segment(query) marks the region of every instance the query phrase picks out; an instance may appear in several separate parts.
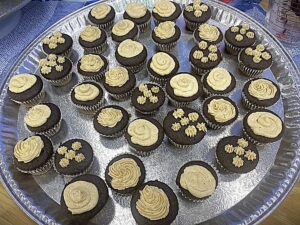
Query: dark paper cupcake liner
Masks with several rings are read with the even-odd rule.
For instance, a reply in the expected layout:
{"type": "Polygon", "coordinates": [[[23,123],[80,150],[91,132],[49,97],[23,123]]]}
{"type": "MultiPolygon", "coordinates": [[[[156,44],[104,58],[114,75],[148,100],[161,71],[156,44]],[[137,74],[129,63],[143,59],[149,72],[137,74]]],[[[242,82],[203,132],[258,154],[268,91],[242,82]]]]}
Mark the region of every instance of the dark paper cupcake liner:
{"type": "Polygon", "coordinates": [[[46,92],[43,90],[41,90],[41,92],[33,98],[29,100],[21,102],[20,101],[16,101],[12,99],[11,100],[18,104],[23,105],[25,105],[27,107],[31,107],[42,102],[44,100],[46,92]]]}
{"type": "Polygon", "coordinates": [[[45,78],[51,85],[59,87],[64,86],[70,82],[72,78],[72,71],[70,71],[69,74],[60,79],[56,80],[50,80],[45,78]]]}
{"type": "Polygon", "coordinates": [[[145,32],[150,28],[150,24],[151,20],[149,19],[148,21],[142,24],[137,25],[140,32],[144,33],[145,32]]]}
{"type": "Polygon", "coordinates": [[[205,69],[199,68],[195,66],[191,63],[192,72],[196,75],[202,76],[210,72],[212,70],[210,69],[205,69]]]}
{"type": "Polygon", "coordinates": [[[193,145],[185,145],[179,144],[172,140],[173,139],[168,138],[168,139],[171,144],[177,148],[184,149],[189,149],[193,147],[193,145]]]}
{"type": "Polygon", "coordinates": [[[104,43],[96,47],[90,48],[83,47],[84,49],[84,54],[91,54],[95,53],[100,54],[104,52],[105,52],[108,47],[107,41],[104,42],[104,43]]]}
{"type": "MultiPolygon", "coordinates": [[[[210,92],[207,88],[203,86],[203,91],[206,97],[209,97],[217,95],[218,96],[227,96],[231,93],[230,92],[219,94],[221,93],[216,93],[210,92]]],[[[202,77],[203,79],[203,76],[202,77]]]]}
{"type": "Polygon", "coordinates": [[[49,137],[53,136],[57,133],[58,133],[61,127],[61,120],[63,119],[60,119],[60,120],[57,124],[53,126],[54,127],[50,129],[42,132],[38,132],[38,134],[41,134],[49,137]]]}
{"type": "Polygon", "coordinates": [[[128,91],[128,92],[120,94],[116,94],[108,93],[112,96],[111,97],[118,101],[122,101],[126,100],[130,98],[134,88],[133,89],[128,91]]]}
{"type": "Polygon", "coordinates": [[[162,86],[166,86],[165,85],[168,80],[168,78],[163,78],[163,76],[160,78],[151,74],[149,70],[148,69],[148,73],[149,75],[151,80],[156,83],[162,86]]]}
{"type": "Polygon", "coordinates": [[[134,153],[139,156],[144,157],[151,156],[149,155],[153,154],[156,149],[149,151],[140,151],[129,145],[129,149],[134,153]]]}
{"type": "Polygon", "coordinates": [[[122,136],[123,136],[123,135],[125,132],[127,128],[127,125],[126,127],[119,131],[113,134],[109,135],[107,135],[99,133],[100,136],[107,138],[118,138],[122,136]]]}
{"type": "Polygon", "coordinates": [[[146,63],[146,58],[143,62],[138,65],[132,66],[127,66],[123,65],[123,67],[127,68],[126,69],[132,73],[137,73],[141,71],[145,65],[146,63]]]}
{"type": "Polygon", "coordinates": [[[155,42],[155,44],[158,49],[158,50],[163,51],[170,51],[177,45],[177,41],[169,43],[165,44],[162,44],[155,42]]]}
{"type": "Polygon", "coordinates": [[[186,26],[187,29],[193,32],[193,31],[197,29],[197,28],[200,24],[201,23],[192,22],[185,19],[184,19],[186,26]]]}
{"type": "Polygon", "coordinates": [[[104,70],[95,74],[96,75],[90,76],[85,76],[81,74],[81,75],[85,81],[94,81],[99,82],[101,81],[105,74],[109,69],[108,65],[107,68],[104,70]]]}
{"type": "Polygon", "coordinates": [[[52,168],[53,164],[52,156],[44,165],[34,170],[27,171],[23,170],[22,170],[17,167],[17,170],[21,172],[26,174],[37,175],[42,175],[46,173],[52,168]]]}
{"type": "Polygon", "coordinates": [[[261,146],[268,144],[269,143],[262,143],[256,140],[250,136],[244,128],[243,129],[243,135],[247,140],[256,145],[261,146]]]}
{"type": "MultiPolygon", "coordinates": [[[[139,28],[138,31],[135,37],[134,38],[130,38],[134,41],[138,41],[140,33],[140,32],[139,28]]],[[[123,41],[119,42],[114,40],[112,40],[115,45],[117,46],[123,41]]]]}
{"type": "Polygon", "coordinates": [[[102,97],[102,98],[97,104],[89,106],[78,105],[73,103],[78,110],[84,113],[91,114],[95,113],[96,112],[104,105],[105,101],[104,97],[102,97]]]}
{"type": "Polygon", "coordinates": [[[187,106],[192,102],[179,102],[173,99],[167,94],[166,93],[167,97],[172,105],[178,108],[187,106]]]}
{"type": "Polygon", "coordinates": [[[262,109],[267,108],[263,106],[259,106],[249,101],[249,100],[245,94],[244,93],[243,91],[242,93],[242,97],[241,101],[244,107],[247,109],[251,110],[262,109]]]}
{"type": "Polygon", "coordinates": [[[243,50],[243,48],[241,48],[234,46],[231,44],[225,39],[224,38],[225,47],[226,51],[230,54],[236,56],[238,55],[241,50],[243,50]]]}
{"type": "Polygon", "coordinates": [[[101,29],[101,28],[107,31],[111,30],[112,27],[114,23],[114,20],[113,20],[109,22],[104,24],[94,24],[97,26],[101,29]]]}
{"type": "Polygon", "coordinates": [[[225,127],[225,126],[211,122],[204,114],[203,112],[202,114],[204,119],[207,125],[212,129],[217,130],[222,128],[225,127]]]}

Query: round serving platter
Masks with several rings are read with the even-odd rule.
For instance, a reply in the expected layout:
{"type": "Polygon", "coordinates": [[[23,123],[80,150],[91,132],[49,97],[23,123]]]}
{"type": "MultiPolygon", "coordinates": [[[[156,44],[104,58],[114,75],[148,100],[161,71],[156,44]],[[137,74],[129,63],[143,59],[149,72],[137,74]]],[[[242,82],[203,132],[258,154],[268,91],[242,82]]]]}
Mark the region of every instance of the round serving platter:
{"type": "MultiPolygon", "coordinates": [[[[247,111],[241,107],[240,99],[241,89],[247,78],[241,75],[237,67],[237,60],[224,52],[224,43],[220,47],[224,58],[220,66],[228,69],[237,78],[237,88],[229,95],[239,106],[239,117],[232,125],[220,130],[210,130],[202,141],[191,149],[185,150],[176,149],[170,145],[166,138],[161,146],[150,156],[141,158],[146,168],[146,180],[157,179],[168,184],[176,192],[179,202],[179,213],[173,224],[197,224],[201,223],[218,224],[246,224],[257,223],[266,216],[282,201],[298,178],[300,165],[300,150],[299,146],[300,124],[300,101],[297,83],[299,84],[299,73],[296,66],[282,46],[267,30],[246,15],[231,7],[216,1],[206,1],[212,8],[213,14],[208,23],[216,25],[224,32],[229,26],[239,24],[243,22],[248,23],[257,31],[260,40],[272,53],[274,61],[272,68],[264,72],[262,76],[277,82],[281,89],[282,99],[269,109],[279,114],[284,121],[286,129],[282,140],[259,148],[260,160],[255,170],[247,174],[241,175],[219,172],[219,178],[220,182],[216,191],[213,196],[199,203],[192,203],[182,198],[178,192],[175,182],[176,175],[180,167],[188,161],[196,159],[202,160],[216,166],[214,157],[216,144],[222,137],[241,134],[242,128],[241,120],[247,111]]],[[[5,187],[19,206],[34,220],[39,224],[68,224],[68,220],[60,211],[59,204],[60,196],[64,186],[69,180],[51,170],[47,174],[40,176],[30,176],[19,173],[15,168],[12,161],[13,148],[17,140],[29,135],[28,131],[24,128],[23,119],[27,109],[12,102],[7,96],[7,82],[10,76],[19,73],[38,73],[38,61],[45,56],[41,48],[41,39],[55,30],[59,30],[72,36],[74,43],[71,59],[74,64],[72,81],[68,85],[59,88],[51,86],[44,81],[47,94],[46,101],[52,102],[58,105],[62,111],[63,121],[61,131],[51,139],[56,147],[60,143],[71,138],[83,138],[91,144],[94,150],[95,158],[91,173],[104,177],[104,171],[109,161],[117,155],[130,151],[124,138],[113,139],[101,138],[93,127],[91,115],[86,115],[79,112],[71,105],[69,94],[72,87],[83,79],[77,74],[76,63],[83,54],[83,50],[78,43],[78,37],[81,30],[90,23],[87,18],[87,14],[94,5],[90,5],[67,16],[48,29],[29,45],[16,62],[1,84],[0,112],[0,176],[5,187]]],[[[130,197],[121,197],[114,194],[110,190],[110,197],[106,207],[88,224],[135,224],[130,209],[130,197]]],[[[185,30],[182,15],[177,22],[182,31],[181,39],[172,53],[176,55],[180,63],[180,71],[190,71],[188,56],[190,49],[195,45],[191,33],[185,30]]],[[[156,50],[149,31],[140,35],[139,41],[147,47],[149,59],[156,50]]],[[[108,38],[109,48],[103,55],[108,59],[110,68],[117,65],[114,55],[115,44],[108,38]]],[[[130,105],[130,100],[122,102],[115,102],[106,94],[106,102],[118,104],[127,109],[131,114],[131,120],[138,116],[130,105]]],[[[108,1],[115,9],[117,13],[116,20],[120,20],[127,1],[108,1]]],[[[154,117],[161,122],[168,111],[175,108],[166,103],[154,117]]],[[[136,74],[138,82],[150,81],[145,69],[136,74]]],[[[201,100],[191,105],[192,108],[201,109],[201,100]]],[[[151,10],[154,1],[144,1],[151,10]]],[[[175,1],[183,5],[189,2],[175,1]]],[[[152,22],[151,28],[155,27],[152,22]]]]}

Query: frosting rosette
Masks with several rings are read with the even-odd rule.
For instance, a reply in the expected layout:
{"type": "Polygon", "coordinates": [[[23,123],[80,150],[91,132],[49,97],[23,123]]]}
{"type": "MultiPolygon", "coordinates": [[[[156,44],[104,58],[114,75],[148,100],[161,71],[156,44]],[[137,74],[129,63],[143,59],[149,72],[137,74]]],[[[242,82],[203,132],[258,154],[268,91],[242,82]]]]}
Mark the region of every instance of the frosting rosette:
{"type": "Polygon", "coordinates": [[[125,10],[128,15],[132,18],[140,18],[146,15],[147,9],[145,5],[141,3],[129,3],[128,5],[127,3],[125,10]]]}
{"type": "Polygon", "coordinates": [[[172,15],[175,11],[176,9],[175,5],[171,2],[167,0],[160,0],[154,5],[153,12],[158,14],[159,16],[164,17],[168,17],[172,15]]]}
{"type": "Polygon", "coordinates": [[[11,92],[16,93],[21,93],[29,89],[37,82],[37,78],[34,75],[30,74],[19,74],[14,76],[10,79],[8,88],[11,92]]]}
{"type": "Polygon", "coordinates": [[[100,69],[104,66],[104,62],[99,55],[91,54],[87,54],[89,55],[84,55],[80,60],[80,69],[86,72],[96,72],[100,71],[100,69]]]}
{"type": "Polygon", "coordinates": [[[163,76],[167,75],[171,73],[175,67],[175,62],[173,58],[168,54],[163,52],[159,52],[155,54],[154,54],[151,61],[150,66],[151,69],[158,74],[162,76],[163,76]]]}
{"type": "Polygon", "coordinates": [[[251,82],[248,88],[249,93],[254,97],[260,100],[264,100],[274,98],[276,94],[277,90],[277,88],[271,81],[264,79],[258,79],[251,81],[251,82]]]}
{"type": "Polygon", "coordinates": [[[204,40],[211,42],[216,41],[218,38],[220,34],[220,32],[217,27],[206,23],[205,24],[201,24],[198,29],[199,33],[199,37],[204,40]]]}
{"type": "Polygon", "coordinates": [[[198,83],[197,79],[193,76],[189,74],[186,74],[182,73],[184,74],[179,74],[171,78],[170,83],[170,84],[174,91],[174,94],[177,96],[186,97],[190,97],[194,95],[198,92],[198,83]]]}
{"type": "Polygon", "coordinates": [[[94,18],[99,19],[103,19],[109,14],[111,10],[111,6],[107,4],[99,4],[97,5],[91,10],[91,14],[94,18]]]}
{"type": "Polygon", "coordinates": [[[159,23],[159,25],[154,28],[155,35],[161,39],[167,39],[173,37],[175,33],[175,23],[171,21],[167,21],[165,22],[159,23]]]}
{"type": "Polygon", "coordinates": [[[223,91],[230,86],[232,78],[228,71],[226,69],[222,68],[214,68],[209,74],[207,77],[207,84],[212,88],[215,90],[219,91],[223,91]]]}
{"type": "Polygon", "coordinates": [[[119,36],[123,36],[129,33],[134,27],[134,23],[131,21],[127,19],[125,19],[118,21],[113,27],[112,29],[112,33],[119,36]]]}
{"type": "Polygon", "coordinates": [[[88,25],[80,34],[81,39],[88,42],[92,42],[100,38],[101,36],[101,31],[98,27],[94,26],[88,25]]]}
{"type": "Polygon", "coordinates": [[[208,113],[213,116],[214,116],[215,120],[220,123],[224,123],[232,119],[236,116],[236,110],[233,104],[230,102],[224,99],[213,99],[209,102],[208,107],[208,113]]]}
{"type": "Polygon", "coordinates": [[[30,162],[34,159],[38,157],[39,157],[40,154],[42,149],[44,148],[44,143],[40,136],[30,136],[32,137],[28,137],[26,140],[22,140],[18,141],[14,148],[14,155],[18,162],[22,162],[26,163],[30,162]]]}
{"type": "Polygon", "coordinates": [[[46,123],[51,114],[51,110],[47,105],[41,104],[40,105],[36,105],[29,109],[29,110],[25,116],[24,119],[24,121],[28,126],[33,127],[37,127],[41,126],[46,123]]]}
{"type": "Polygon", "coordinates": [[[110,86],[116,87],[120,87],[124,85],[129,79],[129,75],[127,69],[123,67],[116,67],[109,70],[109,71],[105,73],[105,82],[110,86]]]}
{"type": "Polygon", "coordinates": [[[100,92],[98,88],[98,87],[92,84],[84,83],[85,84],[81,84],[75,87],[74,91],[75,93],[75,99],[79,100],[80,101],[89,101],[93,100],[98,96],[100,92]]]}
{"type": "Polygon", "coordinates": [[[123,117],[122,111],[121,110],[110,107],[111,108],[106,108],[102,109],[97,118],[98,123],[103,126],[112,128],[115,127],[118,122],[120,122],[123,117]]]}
{"type": "Polygon", "coordinates": [[[142,52],[144,47],[143,46],[142,44],[136,41],[134,41],[130,39],[127,39],[125,40],[119,44],[118,49],[117,49],[119,54],[123,57],[127,58],[131,58],[136,56],[142,52]]]}

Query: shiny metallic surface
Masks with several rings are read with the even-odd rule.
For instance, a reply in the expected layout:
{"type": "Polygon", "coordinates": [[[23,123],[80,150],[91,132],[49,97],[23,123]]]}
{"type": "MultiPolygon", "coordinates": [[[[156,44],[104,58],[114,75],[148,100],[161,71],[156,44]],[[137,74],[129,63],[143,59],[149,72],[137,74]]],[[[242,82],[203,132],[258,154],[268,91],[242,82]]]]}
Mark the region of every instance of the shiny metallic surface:
{"type": "MultiPolygon", "coordinates": [[[[205,161],[216,167],[214,155],[217,142],[223,137],[241,134],[242,126],[241,122],[246,112],[241,106],[240,100],[241,89],[247,78],[241,75],[237,68],[237,60],[224,52],[224,44],[220,46],[224,59],[220,65],[234,74],[237,80],[237,87],[229,96],[239,105],[239,117],[231,126],[220,130],[209,130],[202,142],[187,150],[172,147],[166,137],[160,147],[150,156],[141,158],[146,168],[146,180],[157,179],[166,183],[176,192],[179,202],[179,213],[173,224],[193,224],[205,222],[212,224],[247,224],[256,223],[273,210],[276,205],[281,202],[294,183],[299,173],[300,160],[299,139],[300,129],[299,125],[300,117],[299,111],[300,107],[299,91],[296,84],[299,83],[299,73],[289,56],[280,44],[266,30],[251,19],[237,10],[216,1],[208,1],[213,9],[213,15],[210,23],[217,25],[224,32],[228,26],[245,22],[249,23],[258,31],[259,39],[271,50],[274,60],[272,68],[264,72],[263,76],[278,82],[282,92],[282,99],[270,109],[281,116],[285,123],[286,128],[283,140],[259,148],[260,160],[256,169],[248,174],[241,175],[219,172],[219,185],[213,196],[199,203],[189,202],[181,197],[175,183],[175,178],[180,167],[188,161],[197,159],[205,161]]],[[[1,129],[0,134],[0,175],[4,184],[15,200],[21,207],[28,214],[39,224],[66,224],[65,218],[59,210],[59,204],[61,192],[68,179],[56,174],[53,169],[44,175],[35,177],[19,174],[12,164],[13,147],[17,140],[30,134],[24,127],[23,118],[27,109],[19,106],[9,100],[6,94],[7,84],[6,80],[3,87],[0,102],[1,111],[0,118],[1,129]]],[[[130,151],[124,137],[116,139],[101,138],[94,129],[92,122],[92,116],[83,114],[77,111],[72,105],[69,98],[69,93],[72,87],[82,80],[74,65],[73,72],[73,78],[70,84],[63,87],[53,87],[45,82],[45,87],[47,94],[46,101],[50,101],[58,105],[62,112],[63,119],[61,131],[51,139],[56,148],[60,143],[70,138],[83,138],[91,144],[94,150],[95,158],[91,173],[104,177],[104,171],[109,161],[116,155],[130,151]]],[[[75,65],[78,60],[83,54],[83,49],[79,46],[78,39],[79,32],[88,24],[87,15],[92,6],[88,6],[70,15],[51,27],[33,42],[23,53],[8,76],[19,73],[38,73],[38,60],[46,56],[41,51],[41,41],[44,36],[55,30],[60,30],[72,36],[74,41],[74,50],[71,58],[75,65]]],[[[110,198],[105,208],[88,224],[135,224],[129,207],[130,197],[120,197],[110,191],[110,198]]],[[[194,44],[191,33],[186,32],[182,15],[176,23],[181,27],[182,35],[176,47],[172,52],[178,57],[180,64],[180,71],[190,71],[188,56],[190,50],[194,44]]],[[[140,40],[148,49],[148,59],[154,54],[155,48],[149,31],[140,35],[140,40]]],[[[117,65],[114,57],[115,45],[109,37],[109,48],[104,54],[110,63],[110,68],[117,65]]],[[[132,115],[131,120],[138,116],[130,105],[130,100],[118,103],[111,99],[106,93],[107,104],[112,103],[119,104],[127,109],[132,115]]],[[[166,102],[154,117],[161,122],[168,111],[174,108],[166,102]]],[[[117,20],[121,18],[126,1],[111,1],[117,12],[117,20]]],[[[136,74],[138,82],[150,80],[145,69],[136,74]]],[[[196,109],[201,109],[201,100],[190,106],[196,109]]],[[[153,5],[153,1],[145,1],[150,9],[153,5]]],[[[155,27],[153,22],[151,28],[155,27]]]]}

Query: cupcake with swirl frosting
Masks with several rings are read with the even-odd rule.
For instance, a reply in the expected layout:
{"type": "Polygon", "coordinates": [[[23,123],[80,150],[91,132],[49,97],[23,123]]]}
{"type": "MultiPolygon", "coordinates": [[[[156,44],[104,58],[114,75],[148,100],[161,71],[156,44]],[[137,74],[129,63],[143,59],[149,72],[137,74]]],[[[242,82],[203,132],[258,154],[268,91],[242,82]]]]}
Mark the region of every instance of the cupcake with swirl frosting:
{"type": "Polygon", "coordinates": [[[15,166],[20,172],[35,175],[40,175],[46,173],[52,167],[52,163],[53,149],[52,142],[46,136],[42,135],[35,135],[26,138],[17,142],[14,148],[14,152],[13,157],[15,166]]]}
{"type": "Polygon", "coordinates": [[[117,44],[127,39],[137,40],[139,31],[137,25],[133,22],[132,21],[127,19],[123,19],[114,24],[114,25],[112,28],[111,36],[113,41],[117,43],[117,44]]]}
{"type": "Polygon", "coordinates": [[[206,23],[199,25],[199,27],[193,32],[194,40],[196,43],[197,44],[202,41],[205,41],[211,44],[219,46],[223,39],[223,35],[221,29],[216,26],[206,23]]]}
{"type": "Polygon", "coordinates": [[[105,173],[105,179],[108,186],[114,191],[119,194],[130,194],[142,185],[145,179],[145,168],[143,162],[137,157],[133,155],[129,154],[123,154],[116,157],[111,160],[106,168],[105,173]]]}
{"type": "Polygon", "coordinates": [[[131,207],[131,211],[134,218],[137,224],[142,225],[146,224],[153,225],[157,225],[161,224],[166,225],[170,225],[174,221],[178,214],[179,207],[177,198],[175,194],[171,188],[167,185],[159,181],[155,180],[156,181],[149,181],[141,186],[133,195],[130,203],[131,207]]]}
{"type": "Polygon", "coordinates": [[[167,21],[171,21],[176,22],[177,18],[180,16],[181,12],[181,7],[176,3],[172,1],[166,0],[160,0],[155,3],[155,4],[152,11],[152,15],[156,26],[157,25],[160,24],[159,23],[167,21]]]}
{"type": "Polygon", "coordinates": [[[145,30],[149,28],[150,24],[151,14],[149,10],[147,8],[145,4],[141,3],[128,3],[125,8],[125,11],[122,18],[130,20],[136,24],[141,32],[145,32],[145,30]]]}
{"type": "Polygon", "coordinates": [[[104,29],[94,26],[88,25],[81,32],[79,36],[79,44],[83,47],[84,51],[85,54],[98,53],[100,54],[104,52],[107,48],[107,35],[104,29]]]}
{"type": "Polygon", "coordinates": [[[99,177],[95,175],[87,174],[76,177],[66,184],[62,192],[60,202],[61,208],[64,214],[69,219],[72,224],[85,224],[89,220],[96,215],[103,209],[107,202],[109,197],[108,189],[104,181],[99,177]]]}
{"type": "Polygon", "coordinates": [[[246,139],[257,145],[261,145],[274,142],[279,140],[282,138],[284,131],[284,124],[282,120],[278,115],[271,111],[266,109],[258,109],[249,111],[243,120],[243,129],[244,135],[246,139]]]}
{"type": "Polygon", "coordinates": [[[88,19],[94,24],[101,28],[108,30],[112,27],[113,23],[114,23],[115,15],[116,14],[114,9],[112,6],[105,3],[101,3],[94,6],[90,11],[88,15],[88,19]]]}

